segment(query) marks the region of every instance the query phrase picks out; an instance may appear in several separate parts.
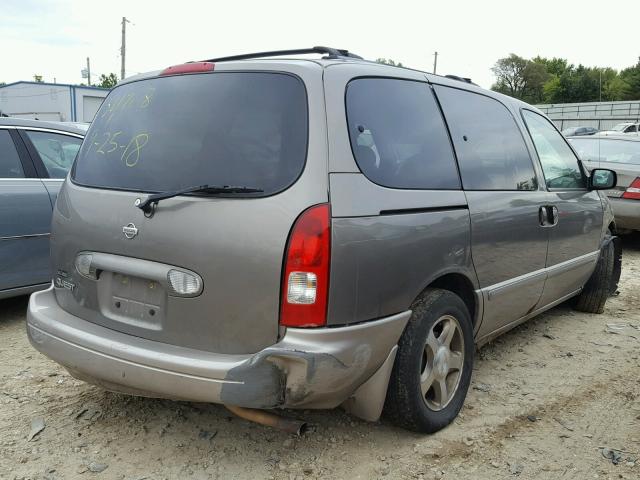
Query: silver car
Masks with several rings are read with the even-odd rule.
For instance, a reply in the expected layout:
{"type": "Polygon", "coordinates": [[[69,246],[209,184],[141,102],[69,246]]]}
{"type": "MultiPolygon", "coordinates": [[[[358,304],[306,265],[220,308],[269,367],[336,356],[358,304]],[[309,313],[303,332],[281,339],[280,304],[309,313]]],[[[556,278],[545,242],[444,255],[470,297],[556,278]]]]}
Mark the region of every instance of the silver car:
{"type": "Polygon", "coordinates": [[[27,332],[34,347],[66,367],[76,377],[117,392],[224,404],[242,416],[268,422],[273,417],[255,409],[344,407],[358,417],[375,421],[383,411],[398,426],[431,433],[449,424],[461,409],[471,378],[475,347],[569,298],[583,311],[601,312],[619,276],[620,252],[610,205],[599,190],[614,188],[615,173],[597,168],[589,177],[560,132],[536,108],[464,81],[366,61],[344,50],[318,48],[244,55],[178,65],[122,81],[103,102],[55,205],[51,256],[55,271],[52,288],[30,297],[27,332]],[[269,55],[322,54],[320,59],[263,59],[269,55]]]}
{"type": "Polygon", "coordinates": [[[49,254],[49,239],[52,210],[59,189],[73,162],[82,142],[84,132],[74,127],[47,122],[9,118],[0,118],[0,299],[25,294],[50,286],[51,276],[49,254]]]}
{"type": "Polygon", "coordinates": [[[614,212],[617,231],[623,233],[627,231],[640,230],[640,137],[622,135],[617,137],[596,135],[588,138],[569,138],[570,142],[588,169],[601,168],[611,169],[617,173],[617,187],[606,192],[614,212]]]}

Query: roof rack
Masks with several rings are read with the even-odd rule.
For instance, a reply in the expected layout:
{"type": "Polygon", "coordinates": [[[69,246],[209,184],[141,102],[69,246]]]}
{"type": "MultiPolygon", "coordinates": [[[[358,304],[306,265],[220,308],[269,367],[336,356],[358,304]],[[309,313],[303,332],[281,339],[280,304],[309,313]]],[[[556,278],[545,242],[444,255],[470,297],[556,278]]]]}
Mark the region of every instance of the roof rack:
{"type": "Polygon", "coordinates": [[[348,58],[357,59],[361,59],[363,58],[348,51],[349,50],[319,46],[315,46],[310,48],[287,50],[270,51],[236,55],[204,60],[207,62],[219,62],[239,60],[277,56],[282,56],[306,54],[318,53],[321,54],[326,54],[328,59],[348,58]]]}
{"type": "Polygon", "coordinates": [[[465,77],[461,77],[456,75],[447,74],[449,75],[445,75],[445,78],[447,78],[463,82],[477,86],[477,84],[473,82],[470,78],[465,77]]]}

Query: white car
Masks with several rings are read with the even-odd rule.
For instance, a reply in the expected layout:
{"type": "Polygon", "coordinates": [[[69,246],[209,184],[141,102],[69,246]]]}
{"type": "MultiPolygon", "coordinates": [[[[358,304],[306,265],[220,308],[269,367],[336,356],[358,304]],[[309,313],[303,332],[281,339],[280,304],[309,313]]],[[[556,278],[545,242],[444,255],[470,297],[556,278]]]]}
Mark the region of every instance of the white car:
{"type": "Polygon", "coordinates": [[[640,123],[625,122],[617,124],[610,129],[599,132],[600,135],[616,135],[625,134],[638,135],[640,132],[640,123]]]}

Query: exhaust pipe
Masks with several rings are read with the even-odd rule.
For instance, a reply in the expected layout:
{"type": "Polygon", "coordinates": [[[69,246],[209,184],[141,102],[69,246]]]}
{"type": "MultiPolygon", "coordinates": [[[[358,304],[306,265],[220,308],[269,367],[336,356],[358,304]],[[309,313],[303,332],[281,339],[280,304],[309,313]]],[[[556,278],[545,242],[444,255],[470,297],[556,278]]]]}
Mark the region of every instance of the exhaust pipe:
{"type": "Polygon", "coordinates": [[[224,405],[227,409],[239,417],[262,425],[271,427],[285,432],[294,434],[299,436],[307,430],[308,426],[306,422],[282,417],[264,410],[246,408],[230,405],[224,405]]]}

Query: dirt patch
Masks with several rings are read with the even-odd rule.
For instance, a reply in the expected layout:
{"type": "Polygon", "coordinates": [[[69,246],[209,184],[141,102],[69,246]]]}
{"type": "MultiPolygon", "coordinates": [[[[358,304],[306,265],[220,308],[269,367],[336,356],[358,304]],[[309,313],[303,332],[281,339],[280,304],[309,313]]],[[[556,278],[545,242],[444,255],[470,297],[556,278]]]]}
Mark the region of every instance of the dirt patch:
{"type": "Polygon", "coordinates": [[[478,351],[471,389],[462,413],[452,426],[435,435],[422,436],[394,428],[383,421],[372,424],[355,419],[342,411],[286,411],[287,415],[307,419],[315,428],[300,439],[246,422],[218,406],[129,397],[106,392],[73,379],[63,369],[31,348],[24,332],[25,297],[0,302],[0,479],[149,479],[272,478],[276,479],[349,478],[455,479],[512,478],[533,479],[640,478],[640,329],[640,246],[640,236],[625,237],[624,266],[619,296],[610,299],[603,315],[580,314],[564,304],[506,334],[478,351]],[[41,419],[46,426],[28,441],[41,419]]]}

